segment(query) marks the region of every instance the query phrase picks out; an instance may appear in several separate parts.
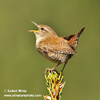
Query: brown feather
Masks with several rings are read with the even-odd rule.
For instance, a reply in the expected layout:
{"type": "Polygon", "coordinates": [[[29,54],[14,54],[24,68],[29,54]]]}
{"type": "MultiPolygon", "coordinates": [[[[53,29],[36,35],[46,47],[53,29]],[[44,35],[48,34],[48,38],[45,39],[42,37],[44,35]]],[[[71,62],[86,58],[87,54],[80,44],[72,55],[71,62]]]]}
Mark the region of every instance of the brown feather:
{"type": "Polygon", "coordinates": [[[67,36],[63,37],[64,39],[69,41],[69,43],[68,43],[73,50],[75,50],[77,46],[78,42],[78,40],[82,32],[84,31],[85,27],[84,27],[80,30],[74,35],[67,36]]]}

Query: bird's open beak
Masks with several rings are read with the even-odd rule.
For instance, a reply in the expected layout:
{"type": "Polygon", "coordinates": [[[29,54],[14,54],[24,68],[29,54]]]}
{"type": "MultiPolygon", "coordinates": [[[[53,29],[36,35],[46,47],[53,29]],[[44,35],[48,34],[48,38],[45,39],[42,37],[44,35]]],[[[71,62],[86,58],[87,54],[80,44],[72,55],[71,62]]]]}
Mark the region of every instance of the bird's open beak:
{"type": "MultiPolygon", "coordinates": [[[[37,30],[29,30],[29,32],[32,32],[37,33],[39,31],[37,30]]],[[[38,24],[32,21],[31,22],[37,26],[38,28],[38,24]]]]}
{"type": "Polygon", "coordinates": [[[35,33],[39,30],[29,30],[29,32],[35,32],[35,33]]]}

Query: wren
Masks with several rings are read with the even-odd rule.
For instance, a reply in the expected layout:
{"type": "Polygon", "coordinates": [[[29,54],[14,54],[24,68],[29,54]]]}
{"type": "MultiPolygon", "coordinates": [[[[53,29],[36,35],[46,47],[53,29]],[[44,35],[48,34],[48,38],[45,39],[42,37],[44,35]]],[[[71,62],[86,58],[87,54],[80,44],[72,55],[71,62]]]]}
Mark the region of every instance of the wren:
{"type": "Polygon", "coordinates": [[[77,32],[76,34],[68,36],[60,37],[58,37],[56,33],[53,29],[46,25],[39,25],[36,23],[32,21],[32,23],[36,25],[38,28],[38,30],[29,30],[29,32],[34,32],[36,36],[36,48],[39,53],[46,58],[51,61],[55,63],[57,63],[57,65],[51,69],[49,68],[46,69],[45,74],[48,70],[52,71],[59,65],[62,63],[64,63],[64,65],[61,71],[62,73],[69,59],[75,54],[77,54],[77,52],[75,51],[78,44],[78,41],[80,36],[83,31],[84,31],[85,27],[84,27],[77,32]]]}

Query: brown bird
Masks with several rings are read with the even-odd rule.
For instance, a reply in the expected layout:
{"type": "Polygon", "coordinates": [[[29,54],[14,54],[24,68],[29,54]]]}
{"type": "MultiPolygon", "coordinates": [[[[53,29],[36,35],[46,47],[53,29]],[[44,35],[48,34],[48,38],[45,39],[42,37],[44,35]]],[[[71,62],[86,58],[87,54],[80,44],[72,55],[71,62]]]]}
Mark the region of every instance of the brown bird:
{"type": "Polygon", "coordinates": [[[86,27],[84,27],[74,35],[67,36],[63,37],[58,37],[56,33],[53,29],[46,25],[39,25],[32,21],[32,23],[36,25],[38,28],[38,30],[29,30],[29,32],[34,32],[36,36],[36,48],[41,55],[45,57],[49,60],[53,62],[57,63],[57,65],[51,69],[49,68],[46,69],[45,73],[49,70],[53,71],[56,67],[62,63],[64,63],[64,65],[61,71],[62,73],[63,71],[65,67],[65,66],[70,58],[75,54],[77,54],[76,50],[75,52],[77,46],[79,37],[85,28],[86,27]]]}

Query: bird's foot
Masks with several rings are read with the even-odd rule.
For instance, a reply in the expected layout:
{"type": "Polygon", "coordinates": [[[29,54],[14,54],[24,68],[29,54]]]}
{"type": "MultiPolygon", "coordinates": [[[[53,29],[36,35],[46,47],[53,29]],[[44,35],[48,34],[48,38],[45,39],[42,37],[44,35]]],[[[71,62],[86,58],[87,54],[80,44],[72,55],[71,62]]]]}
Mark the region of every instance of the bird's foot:
{"type": "Polygon", "coordinates": [[[54,69],[46,68],[44,74],[45,74],[49,71],[55,73],[54,69]]]}

